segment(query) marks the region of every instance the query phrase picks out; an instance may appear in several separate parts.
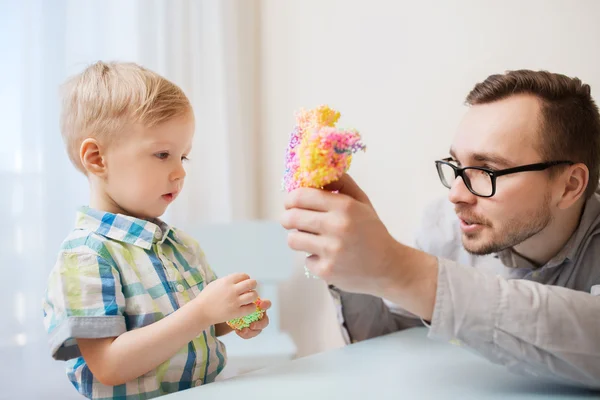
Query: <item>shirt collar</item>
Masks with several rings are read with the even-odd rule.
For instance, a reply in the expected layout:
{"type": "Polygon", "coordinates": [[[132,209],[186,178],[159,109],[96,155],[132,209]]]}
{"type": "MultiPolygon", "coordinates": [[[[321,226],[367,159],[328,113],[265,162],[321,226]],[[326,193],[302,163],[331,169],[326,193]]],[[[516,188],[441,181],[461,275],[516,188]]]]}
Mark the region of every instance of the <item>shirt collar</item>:
{"type": "Polygon", "coordinates": [[[510,248],[497,253],[504,265],[514,268],[528,268],[532,269],[543,268],[552,268],[561,265],[565,262],[575,260],[580,247],[584,240],[589,234],[589,230],[597,225],[596,221],[600,213],[600,187],[585,203],[577,228],[560,251],[545,264],[540,267],[537,266],[530,261],[516,253],[510,248]]]}
{"type": "Polygon", "coordinates": [[[81,229],[86,229],[108,238],[147,249],[151,248],[153,244],[162,243],[168,238],[182,244],[174,229],[160,219],[145,220],[121,214],[115,214],[94,209],[86,206],[79,209],[77,213],[76,222],[76,228],[81,229]]]}

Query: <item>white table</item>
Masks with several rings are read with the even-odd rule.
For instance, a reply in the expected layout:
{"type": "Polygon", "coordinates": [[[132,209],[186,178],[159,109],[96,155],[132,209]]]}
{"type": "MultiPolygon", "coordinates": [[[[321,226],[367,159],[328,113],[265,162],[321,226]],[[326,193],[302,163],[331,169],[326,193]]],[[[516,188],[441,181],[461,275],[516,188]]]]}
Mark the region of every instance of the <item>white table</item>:
{"type": "Polygon", "coordinates": [[[600,393],[559,385],[552,382],[518,376],[471,353],[465,349],[427,339],[425,328],[415,328],[358,343],[338,349],[295,360],[277,366],[194,388],[163,397],[168,400],[203,399],[322,399],[363,399],[367,400],[412,398],[419,399],[559,399],[600,398],[600,393]]]}

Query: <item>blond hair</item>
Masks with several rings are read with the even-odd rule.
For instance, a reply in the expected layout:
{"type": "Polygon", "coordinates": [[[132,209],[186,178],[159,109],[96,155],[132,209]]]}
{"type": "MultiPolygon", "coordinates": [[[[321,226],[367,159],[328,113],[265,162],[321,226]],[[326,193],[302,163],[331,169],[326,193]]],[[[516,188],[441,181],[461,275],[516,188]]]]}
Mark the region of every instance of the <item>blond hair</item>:
{"type": "Polygon", "coordinates": [[[85,174],[86,172],[80,160],[80,147],[85,138],[94,138],[103,143],[109,143],[126,133],[126,128],[136,124],[151,127],[191,112],[191,106],[188,98],[178,86],[154,72],[134,63],[97,62],[80,73],[67,80],[62,87],[63,105],[61,115],[61,132],[70,159],[77,169],[85,174]]]}

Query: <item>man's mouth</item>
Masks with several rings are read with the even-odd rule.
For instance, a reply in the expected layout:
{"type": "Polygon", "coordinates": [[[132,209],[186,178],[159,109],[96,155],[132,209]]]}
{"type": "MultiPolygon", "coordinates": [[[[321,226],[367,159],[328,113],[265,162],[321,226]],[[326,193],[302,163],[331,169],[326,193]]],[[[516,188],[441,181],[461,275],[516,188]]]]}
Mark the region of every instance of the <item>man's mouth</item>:
{"type": "Polygon", "coordinates": [[[459,218],[460,224],[461,229],[466,233],[471,233],[481,229],[486,225],[485,221],[483,219],[474,217],[470,215],[466,214],[457,213],[457,217],[459,218]]]}

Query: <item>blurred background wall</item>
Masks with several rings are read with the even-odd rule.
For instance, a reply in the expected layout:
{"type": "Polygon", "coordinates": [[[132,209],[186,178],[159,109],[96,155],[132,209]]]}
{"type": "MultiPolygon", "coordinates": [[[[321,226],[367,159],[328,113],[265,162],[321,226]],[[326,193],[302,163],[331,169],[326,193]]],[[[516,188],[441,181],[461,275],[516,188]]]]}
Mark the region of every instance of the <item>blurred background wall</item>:
{"type": "MultiPolygon", "coordinates": [[[[542,69],[577,76],[592,86],[592,95],[600,91],[600,2],[589,0],[422,1],[348,0],[85,0],[0,0],[0,221],[0,303],[0,356],[21,360],[16,364],[0,363],[4,399],[21,392],[33,374],[40,377],[39,393],[50,393],[67,385],[66,378],[48,371],[60,369],[43,350],[46,340],[41,318],[40,300],[60,242],[73,226],[75,208],[87,202],[87,182],[68,162],[58,130],[58,86],[66,77],[98,59],[139,62],[179,84],[192,100],[198,124],[185,191],[164,217],[169,222],[184,229],[197,224],[259,219],[276,221],[282,210],[281,180],[284,153],[296,110],[326,103],[342,112],[340,125],[359,129],[369,149],[355,158],[350,172],[365,190],[395,238],[410,244],[425,205],[435,197],[446,195],[435,173],[433,160],[446,156],[456,126],[464,111],[463,100],[471,87],[491,74],[519,68],[542,69]]],[[[299,255],[291,278],[280,286],[281,327],[292,336],[300,357],[343,345],[324,282],[305,278],[299,255]]]]}

